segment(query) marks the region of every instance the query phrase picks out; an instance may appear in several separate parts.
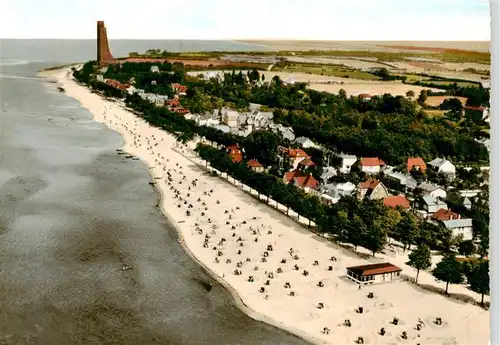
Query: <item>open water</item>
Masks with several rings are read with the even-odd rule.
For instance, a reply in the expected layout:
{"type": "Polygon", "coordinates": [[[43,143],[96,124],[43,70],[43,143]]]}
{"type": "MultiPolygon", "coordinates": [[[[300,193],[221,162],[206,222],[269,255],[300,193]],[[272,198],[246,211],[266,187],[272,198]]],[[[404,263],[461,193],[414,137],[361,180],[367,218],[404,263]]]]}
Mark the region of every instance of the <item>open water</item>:
{"type": "MultiPolygon", "coordinates": [[[[302,340],[276,328],[249,318],[237,308],[230,294],[189,258],[177,242],[177,233],[156,207],[158,194],[147,184],[150,179],[146,166],[140,161],[126,160],[114,151],[123,145],[118,134],[93,121],[90,114],[74,100],[57,91],[55,85],[36,78],[36,71],[46,66],[94,59],[96,41],[6,40],[0,43],[0,217],[0,344],[74,345],[105,344],[127,345],[158,344],[213,344],[250,345],[307,344],[302,340]],[[134,269],[125,272],[120,269],[125,263],[134,269]],[[204,283],[211,283],[214,287],[210,292],[204,288],[204,283]]],[[[172,41],[111,41],[111,48],[116,56],[152,48],[174,50],[172,41]]],[[[252,47],[226,42],[183,42],[185,50],[252,49],[252,47]]]]}

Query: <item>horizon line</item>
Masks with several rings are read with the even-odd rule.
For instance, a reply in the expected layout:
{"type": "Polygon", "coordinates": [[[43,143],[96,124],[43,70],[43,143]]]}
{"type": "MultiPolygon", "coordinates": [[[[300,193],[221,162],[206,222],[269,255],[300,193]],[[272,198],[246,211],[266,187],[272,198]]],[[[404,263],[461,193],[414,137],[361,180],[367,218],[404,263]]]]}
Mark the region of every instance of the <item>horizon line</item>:
{"type": "MultiPolygon", "coordinates": [[[[491,40],[457,40],[453,39],[447,40],[434,40],[416,39],[394,40],[387,40],[355,39],[348,39],[344,40],[340,39],[315,39],[273,38],[108,38],[109,41],[118,40],[152,41],[157,40],[177,40],[196,41],[194,40],[203,41],[230,41],[239,42],[246,41],[265,42],[288,41],[294,41],[325,42],[483,42],[487,42],[491,43],[491,40]]],[[[36,37],[0,37],[0,41],[3,40],[96,40],[96,38],[69,38],[47,37],[42,38],[36,37]]]]}

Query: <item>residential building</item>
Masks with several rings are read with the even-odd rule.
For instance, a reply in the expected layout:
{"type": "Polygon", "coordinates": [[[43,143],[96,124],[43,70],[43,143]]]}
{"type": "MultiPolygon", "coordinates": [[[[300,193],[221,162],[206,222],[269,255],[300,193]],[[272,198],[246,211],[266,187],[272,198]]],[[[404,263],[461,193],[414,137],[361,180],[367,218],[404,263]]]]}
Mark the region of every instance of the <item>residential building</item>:
{"type": "Polygon", "coordinates": [[[364,172],[368,174],[378,174],[381,170],[381,168],[385,165],[384,161],[383,161],[377,157],[364,157],[366,158],[361,158],[360,163],[360,167],[362,172],[364,172]]]}
{"type": "Polygon", "coordinates": [[[336,186],[337,189],[341,195],[342,196],[349,196],[353,194],[356,189],[356,185],[355,185],[351,182],[346,182],[342,183],[337,183],[336,186]]]}
{"type": "Polygon", "coordinates": [[[292,166],[292,170],[294,170],[298,168],[298,164],[303,160],[312,158],[303,150],[298,148],[286,148],[280,147],[279,151],[286,156],[286,157],[290,162],[292,166]]]}
{"type": "Polygon", "coordinates": [[[319,149],[320,147],[320,146],[314,143],[311,139],[304,137],[299,137],[294,140],[294,143],[299,145],[304,148],[315,148],[319,149]]]}
{"type": "Polygon", "coordinates": [[[447,229],[451,230],[453,237],[461,236],[463,241],[468,241],[473,239],[473,230],[472,219],[468,218],[461,218],[459,219],[455,219],[442,221],[442,223],[447,229]]]}
{"type": "Polygon", "coordinates": [[[435,159],[429,162],[428,163],[429,166],[433,168],[436,172],[441,173],[447,175],[455,175],[456,171],[456,167],[448,160],[441,158],[435,158],[435,159]]]}
{"type": "Polygon", "coordinates": [[[471,199],[470,199],[467,197],[465,197],[463,201],[463,205],[467,210],[471,210],[472,206],[472,204],[471,199]]]}
{"type": "Polygon", "coordinates": [[[367,198],[374,200],[382,199],[388,196],[388,191],[384,184],[378,180],[371,178],[370,177],[367,181],[359,183],[358,187],[358,191],[357,195],[358,199],[362,199],[367,198]]]}
{"type": "Polygon", "coordinates": [[[233,144],[233,145],[228,146],[226,151],[231,159],[234,163],[238,163],[242,162],[243,158],[243,154],[241,150],[238,146],[233,144]]]}
{"type": "Polygon", "coordinates": [[[427,168],[426,164],[422,158],[420,157],[409,157],[407,161],[407,168],[408,172],[410,172],[414,169],[424,172],[427,168]]]}
{"type": "Polygon", "coordinates": [[[342,153],[337,156],[342,159],[341,167],[340,168],[340,172],[345,174],[350,172],[351,171],[351,167],[355,165],[358,159],[357,156],[342,153]]]}
{"type": "Polygon", "coordinates": [[[311,192],[317,189],[319,185],[318,181],[310,174],[305,173],[299,170],[292,170],[284,174],[283,181],[287,184],[291,183],[296,187],[304,189],[305,192],[311,192]]]}
{"type": "Polygon", "coordinates": [[[433,214],[434,214],[441,209],[448,210],[448,207],[446,203],[440,199],[429,196],[424,196],[420,198],[415,202],[415,211],[421,218],[427,219],[433,214]]]}
{"type": "Polygon", "coordinates": [[[460,215],[452,211],[447,209],[441,208],[430,216],[430,220],[432,221],[436,221],[438,222],[447,220],[460,219],[461,217],[460,215]]]}
{"type": "Polygon", "coordinates": [[[402,269],[388,262],[380,263],[349,267],[346,268],[348,278],[359,284],[367,285],[368,284],[384,282],[388,282],[396,280],[400,280],[402,277],[401,275],[402,269]]]}
{"type": "Polygon", "coordinates": [[[298,162],[298,164],[297,167],[302,170],[307,170],[305,169],[311,168],[317,165],[309,158],[306,158],[298,162]]]}
{"type": "Polygon", "coordinates": [[[367,101],[371,100],[372,96],[370,94],[366,93],[360,93],[358,96],[359,99],[363,101],[367,101]]]}
{"type": "Polygon", "coordinates": [[[421,192],[423,196],[430,196],[434,198],[442,198],[442,199],[446,198],[447,194],[447,192],[443,188],[438,185],[426,182],[424,182],[419,185],[418,185],[417,189],[421,192]]]}
{"type": "Polygon", "coordinates": [[[413,190],[417,187],[418,183],[417,182],[412,176],[397,172],[383,170],[384,173],[387,178],[397,182],[402,186],[404,187],[404,191],[405,193],[409,191],[413,190]]]}
{"type": "Polygon", "coordinates": [[[334,168],[330,166],[327,166],[323,168],[323,172],[321,176],[323,183],[325,183],[332,177],[337,175],[337,170],[334,168]]]}
{"type": "Polygon", "coordinates": [[[173,91],[179,95],[186,95],[187,90],[187,86],[179,84],[180,83],[174,83],[170,86],[172,86],[173,91]]]}
{"type": "Polygon", "coordinates": [[[396,209],[400,207],[404,209],[409,209],[410,207],[410,203],[406,197],[401,195],[395,195],[391,196],[386,196],[383,200],[384,205],[391,208],[396,209]]]}
{"type": "Polygon", "coordinates": [[[153,73],[159,73],[160,71],[158,66],[154,65],[152,67],[151,65],[150,72],[153,73]]]}
{"type": "Polygon", "coordinates": [[[232,110],[224,108],[221,112],[222,118],[222,122],[229,126],[230,127],[238,127],[238,123],[239,115],[237,111],[232,110]]]}
{"type": "Polygon", "coordinates": [[[252,170],[256,172],[263,172],[264,170],[264,169],[263,165],[256,160],[254,159],[252,159],[247,162],[247,167],[248,167],[252,170]]]}
{"type": "Polygon", "coordinates": [[[320,187],[321,197],[325,202],[333,204],[337,203],[340,199],[341,195],[335,184],[325,184],[321,188],[320,187]]]}

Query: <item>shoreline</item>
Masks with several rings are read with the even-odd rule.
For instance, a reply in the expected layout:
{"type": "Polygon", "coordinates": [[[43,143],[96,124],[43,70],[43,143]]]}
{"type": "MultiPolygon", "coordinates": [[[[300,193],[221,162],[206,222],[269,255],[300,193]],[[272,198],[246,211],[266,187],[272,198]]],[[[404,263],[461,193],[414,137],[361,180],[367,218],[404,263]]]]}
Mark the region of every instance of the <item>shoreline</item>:
{"type": "MultiPolygon", "coordinates": [[[[474,326],[467,323],[456,324],[459,318],[453,321],[453,328],[458,332],[466,328],[477,328],[477,319],[485,318],[483,311],[474,306],[463,304],[462,308],[468,310],[461,313],[456,310],[459,303],[438,295],[421,292],[414,293],[404,282],[366,287],[362,290],[375,291],[379,301],[383,300],[399,310],[387,314],[380,305],[369,306],[374,310],[366,315],[366,325],[350,328],[334,326],[346,318],[357,320],[360,316],[349,309],[366,302],[364,292],[357,291],[357,287],[343,280],[336,272],[351,264],[365,263],[368,261],[344,252],[333,244],[301,228],[290,219],[286,220],[284,215],[279,214],[265,205],[258,204],[247,195],[231,186],[223,186],[221,182],[211,179],[200,173],[201,169],[184,156],[174,150],[175,139],[169,134],[147,124],[142,120],[115,103],[109,102],[68,78],[69,68],[59,70],[51,70],[43,76],[55,76],[59,84],[65,88],[68,96],[74,98],[91,113],[94,121],[100,122],[121,135],[123,139],[123,150],[141,159],[149,168],[155,189],[159,194],[158,207],[177,230],[180,242],[186,252],[204,268],[208,273],[231,293],[237,306],[250,317],[286,331],[314,344],[335,344],[347,342],[351,343],[356,339],[355,334],[362,335],[367,343],[393,343],[399,339],[396,333],[381,339],[375,333],[380,327],[375,319],[401,316],[405,308],[399,308],[410,300],[417,298],[430,300],[421,302],[430,307],[434,304],[438,304],[436,312],[441,316],[446,308],[450,309],[443,319],[451,319],[454,313],[471,320],[474,326]],[[188,218],[181,211],[186,209],[175,208],[176,202],[166,184],[161,181],[161,173],[155,164],[156,158],[143,148],[132,147],[132,130],[127,133],[129,126],[141,124],[141,129],[136,132],[147,138],[161,137],[162,145],[168,145],[160,151],[170,155],[170,159],[174,160],[187,172],[189,177],[206,181],[218,189],[213,193],[219,196],[221,201],[229,208],[242,202],[251,205],[250,213],[261,215],[265,223],[273,223],[273,233],[283,230],[281,234],[267,235],[277,245],[285,243],[282,253],[284,258],[289,247],[299,248],[300,256],[312,258],[322,257],[319,262],[325,263],[330,254],[341,257],[341,267],[337,267],[333,277],[324,271],[318,271],[311,267],[311,277],[324,279],[333,291],[327,290],[327,294],[314,287],[316,280],[302,277],[298,273],[284,272],[283,276],[295,275],[295,278],[288,278],[293,285],[303,289],[303,297],[290,298],[282,293],[287,290],[269,287],[271,298],[262,303],[262,296],[257,290],[259,285],[237,280],[226,267],[224,263],[214,264],[211,253],[199,245],[199,236],[190,226],[194,217],[188,218]],[[327,315],[317,311],[315,305],[319,300],[327,303],[327,315]],[[333,330],[330,335],[320,334],[321,326],[327,326],[333,330]],[[114,117],[107,121],[106,115],[109,109],[114,117]],[[412,297],[397,298],[398,293],[412,297]],[[178,224],[179,219],[185,221],[182,226],[178,224]],[[344,293],[335,299],[335,294],[344,293]],[[313,291],[319,291],[309,295],[313,291]]],[[[429,332],[434,333],[428,341],[455,341],[450,328],[446,334],[429,328],[429,332]]],[[[209,199],[207,205],[217,210],[210,214],[216,222],[225,220],[223,214],[215,215],[223,206],[218,206],[209,199]]],[[[466,332],[458,341],[462,343],[478,343],[476,338],[466,332]]],[[[227,254],[232,248],[224,247],[221,251],[231,259],[237,260],[239,256],[227,254]]],[[[262,254],[257,250],[252,250],[250,255],[258,260],[262,254]]],[[[421,280],[429,280],[428,273],[421,272],[421,280]]],[[[407,312],[402,319],[413,319],[412,313],[407,312]]],[[[259,263],[259,267],[272,265],[273,271],[278,265],[259,263]]],[[[399,258],[395,264],[401,265],[403,258],[399,258]]],[[[458,290],[459,286],[452,286],[451,291],[458,290]]],[[[305,263],[304,259],[299,261],[302,267],[305,263]]],[[[254,245],[248,242],[248,247],[254,245]]],[[[276,277],[275,281],[283,279],[276,277]]]]}

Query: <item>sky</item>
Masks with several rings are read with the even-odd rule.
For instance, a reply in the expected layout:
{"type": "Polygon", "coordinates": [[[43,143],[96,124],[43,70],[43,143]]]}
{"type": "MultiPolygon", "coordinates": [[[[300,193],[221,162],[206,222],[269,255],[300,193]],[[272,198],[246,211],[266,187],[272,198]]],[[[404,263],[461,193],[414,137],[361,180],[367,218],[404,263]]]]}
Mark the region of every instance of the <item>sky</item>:
{"type": "Polygon", "coordinates": [[[377,40],[392,41],[396,40],[449,41],[490,41],[490,14],[488,0],[138,0],[0,0],[0,38],[96,38],[96,20],[105,20],[109,39],[290,39],[313,40],[377,40]]]}

